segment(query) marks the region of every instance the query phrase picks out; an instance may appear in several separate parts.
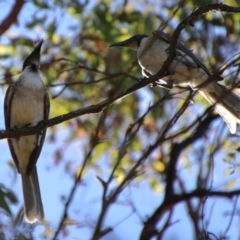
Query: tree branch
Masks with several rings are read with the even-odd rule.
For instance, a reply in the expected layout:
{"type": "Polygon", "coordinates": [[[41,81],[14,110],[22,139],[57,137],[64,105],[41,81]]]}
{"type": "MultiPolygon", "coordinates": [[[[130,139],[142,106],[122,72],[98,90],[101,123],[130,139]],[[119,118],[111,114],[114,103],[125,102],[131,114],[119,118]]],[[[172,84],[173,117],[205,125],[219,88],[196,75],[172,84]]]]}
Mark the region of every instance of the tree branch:
{"type": "Polygon", "coordinates": [[[25,2],[25,0],[15,0],[15,2],[14,6],[13,6],[11,11],[2,22],[0,25],[0,36],[7,30],[8,30],[12,23],[16,22],[18,15],[22,8],[25,2]]]}
{"type": "Polygon", "coordinates": [[[48,127],[50,127],[59,124],[63,122],[83,115],[95,113],[98,113],[102,111],[108,106],[112,104],[117,100],[126,96],[146,86],[150,83],[156,81],[156,76],[151,76],[153,77],[148,78],[145,80],[135,84],[126,90],[114,96],[103,101],[98,104],[89,106],[81,109],[76,110],[60,116],[56,117],[53,118],[46,121],[42,121],[37,125],[32,127],[18,128],[11,129],[7,130],[1,130],[0,133],[0,139],[9,138],[16,138],[22,136],[32,135],[40,132],[48,127]]]}
{"type": "MultiPolygon", "coordinates": [[[[68,215],[68,210],[73,198],[75,193],[78,186],[78,183],[81,182],[84,171],[87,165],[91,159],[93,152],[96,146],[98,145],[99,141],[99,133],[103,126],[107,116],[108,112],[107,110],[103,112],[99,119],[98,124],[96,127],[95,132],[92,136],[89,143],[89,149],[87,153],[84,158],[83,162],[79,165],[82,165],[80,171],[76,177],[73,185],[69,195],[65,204],[65,206],[59,225],[54,235],[53,240],[59,239],[58,238],[58,236],[61,230],[68,215]]],[[[107,228],[109,229],[105,229],[105,234],[109,231],[111,231],[111,229],[107,228]]],[[[103,234],[103,233],[104,232],[100,233],[103,234]]]]}
{"type": "MultiPolygon", "coordinates": [[[[176,43],[177,45],[178,38],[182,30],[188,25],[193,26],[193,21],[194,21],[199,17],[204,14],[210,11],[216,10],[217,11],[225,12],[234,13],[240,12],[240,7],[235,7],[229,6],[225,4],[219,3],[215,3],[217,4],[209,4],[205,6],[201,7],[195,11],[188,17],[181,22],[175,30],[172,36],[172,40],[170,45],[169,54],[167,59],[164,63],[162,67],[162,69],[168,69],[175,55],[176,43]]],[[[160,72],[156,74],[162,74],[162,71],[158,71],[160,72]]]]}
{"type": "MultiPolygon", "coordinates": [[[[228,192],[216,191],[210,191],[206,189],[197,189],[193,191],[188,193],[180,194],[174,194],[169,198],[161,204],[157,210],[159,214],[159,216],[161,216],[167,211],[171,209],[172,209],[172,207],[178,203],[189,200],[196,197],[197,198],[202,198],[207,196],[210,197],[215,197],[232,198],[235,196],[239,196],[240,194],[240,189],[233,191],[228,192]]],[[[151,224],[148,224],[144,226],[142,233],[140,237],[140,240],[148,240],[156,234],[158,234],[158,230],[154,228],[155,224],[155,223],[152,222],[151,224]]],[[[148,220],[146,223],[150,222],[148,220]]]]}
{"type": "MultiPolygon", "coordinates": [[[[156,210],[149,219],[145,222],[140,238],[142,240],[146,240],[150,239],[159,232],[155,227],[164,212],[180,201],[187,200],[194,196],[198,197],[207,196],[205,195],[211,196],[207,190],[198,190],[198,195],[194,192],[184,194],[184,198],[180,197],[179,199],[179,195],[175,195],[173,191],[173,184],[175,179],[176,173],[176,167],[177,161],[182,150],[186,148],[190,144],[191,144],[201,137],[205,132],[207,128],[212,121],[217,116],[210,116],[200,123],[194,134],[182,142],[173,144],[170,157],[170,160],[168,164],[167,175],[167,184],[165,192],[165,197],[164,201],[156,210]]],[[[240,8],[232,7],[221,3],[219,4],[210,4],[200,8],[192,13],[192,14],[180,23],[174,32],[170,46],[169,54],[167,59],[164,63],[160,71],[155,75],[158,79],[162,74],[166,74],[166,71],[169,67],[175,55],[176,44],[181,31],[185,26],[189,25],[193,26],[192,22],[198,17],[208,12],[213,10],[217,10],[227,12],[240,12],[240,8]]],[[[228,193],[215,192],[215,194],[226,194],[228,193]]],[[[240,193],[239,191],[235,195],[240,193]]]]}

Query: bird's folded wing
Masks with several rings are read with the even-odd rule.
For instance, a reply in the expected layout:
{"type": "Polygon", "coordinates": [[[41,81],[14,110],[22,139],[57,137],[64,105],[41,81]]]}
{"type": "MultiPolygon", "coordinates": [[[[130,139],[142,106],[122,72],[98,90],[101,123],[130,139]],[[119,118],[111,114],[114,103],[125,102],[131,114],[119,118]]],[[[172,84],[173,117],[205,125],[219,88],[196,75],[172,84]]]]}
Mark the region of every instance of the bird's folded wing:
{"type": "MultiPolygon", "coordinates": [[[[180,61],[178,60],[184,61],[189,65],[193,67],[200,67],[209,75],[211,75],[207,68],[195,55],[192,51],[187,48],[179,41],[177,41],[176,48],[176,57],[174,60],[180,61]]],[[[172,40],[172,37],[161,31],[157,30],[152,32],[152,34],[156,37],[170,44],[172,40]]]]}

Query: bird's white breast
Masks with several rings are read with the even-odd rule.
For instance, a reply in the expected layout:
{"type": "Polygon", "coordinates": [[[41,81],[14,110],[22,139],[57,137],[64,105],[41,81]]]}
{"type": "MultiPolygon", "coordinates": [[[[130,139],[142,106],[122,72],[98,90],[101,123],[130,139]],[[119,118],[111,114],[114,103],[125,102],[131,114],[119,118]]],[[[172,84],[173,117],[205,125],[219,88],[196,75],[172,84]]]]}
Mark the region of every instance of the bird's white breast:
{"type": "Polygon", "coordinates": [[[137,52],[137,55],[140,66],[148,72],[152,74],[156,74],[161,68],[163,64],[167,57],[167,52],[166,54],[165,49],[167,49],[167,44],[164,43],[166,42],[161,42],[153,38],[143,38],[137,52]]]}
{"type": "Polygon", "coordinates": [[[36,125],[39,121],[43,120],[44,114],[44,101],[45,87],[39,74],[31,72],[27,73],[23,72],[19,80],[17,80],[22,82],[16,89],[15,87],[15,93],[11,105],[11,121],[10,126],[12,127],[16,126],[21,127],[27,124],[36,125]]]}
{"type": "MultiPolygon", "coordinates": [[[[44,119],[44,105],[45,87],[39,74],[32,72],[23,72],[14,88],[14,92],[13,97],[10,108],[11,108],[10,119],[10,127],[23,127],[27,125],[33,126],[38,124],[38,122],[44,119]]],[[[19,164],[19,169],[21,173],[25,173],[27,168],[28,163],[33,150],[40,144],[39,141],[40,140],[39,135],[33,135],[29,136],[24,136],[17,139],[12,139],[12,142],[15,153],[18,158],[19,164]]]]}

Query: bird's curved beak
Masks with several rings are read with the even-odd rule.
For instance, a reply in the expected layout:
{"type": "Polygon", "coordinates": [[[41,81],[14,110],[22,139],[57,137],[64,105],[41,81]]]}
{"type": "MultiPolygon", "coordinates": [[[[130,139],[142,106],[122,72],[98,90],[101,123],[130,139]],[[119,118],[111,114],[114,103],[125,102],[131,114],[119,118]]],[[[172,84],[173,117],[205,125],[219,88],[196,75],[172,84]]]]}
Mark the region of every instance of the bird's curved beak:
{"type": "Polygon", "coordinates": [[[44,40],[43,38],[42,40],[38,42],[34,49],[32,53],[37,52],[39,52],[40,54],[41,47],[44,40]]]}
{"type": "Polygon", "coordinates": [[[136,35],[132,37],[121,42],[115,43],[110,45],[109,47],[118,47],[118,46],[122,47],[126,47],[134,49],[138,49],[139,46],[142,39],[143,38],[148,36],[146,35],[136,35]]]}

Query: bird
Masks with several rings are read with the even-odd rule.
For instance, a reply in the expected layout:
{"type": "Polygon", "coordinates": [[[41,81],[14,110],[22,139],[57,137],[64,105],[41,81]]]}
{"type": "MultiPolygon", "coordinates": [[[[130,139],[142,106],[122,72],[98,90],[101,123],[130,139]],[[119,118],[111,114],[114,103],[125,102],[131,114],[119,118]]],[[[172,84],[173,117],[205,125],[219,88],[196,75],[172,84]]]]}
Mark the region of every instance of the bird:
{"type": "MultiPolygon", "coordinates": [[[[5,127],[8,131],[10,129],[23,128],[36,125],[40,122],[48,119],[50,107],[50,103],[48,94],[39,72],[40,60],[40,53],[43,39],[38,43],[30,54],[26,58],[23,64],[22,71],[17,81],[10,85],[7,90],[4,101],[4,109],[5,127]]],[[[33,223],[37,221],[42,222],[44,221],[44,213],[40,190],[36,165],[39,156],[41,152],[46,133],[46,129],[39,133],[31,135],[8,139],[8,145],[13,159],[19,174],[21,175],[24,201],[24,214],[25,218],[28,223],[33,223]]]]}
{"type": "MultiPolygon", "coordinates": [[[[190,86],[193,90],[197,90],[216,110],[226,123],[231,133],[236,133],[237,127],[237,123],[240,123],[240,97],[234,93],[234,90],[230,89],[218,82],[224,79],[222,76],[210,73],[208,69],[194,53],[186,47],[179,41],[177,41],[175,55],[172,62],[169,67],[167,76],[164,77],[158,81],[159,85],[167,88],[171,88],[175,86],[190,86]]],[[[148,77],[157,74],[168,57],[171,43],[172,37],[164,32],[156,29],[149,38],[146,34],[139,34],[120,42],[112,44],[108,47],[126,47],[137,50],[137,57],[139,65],[142,69],[142,73],[144,77],[148,77]]]]}

